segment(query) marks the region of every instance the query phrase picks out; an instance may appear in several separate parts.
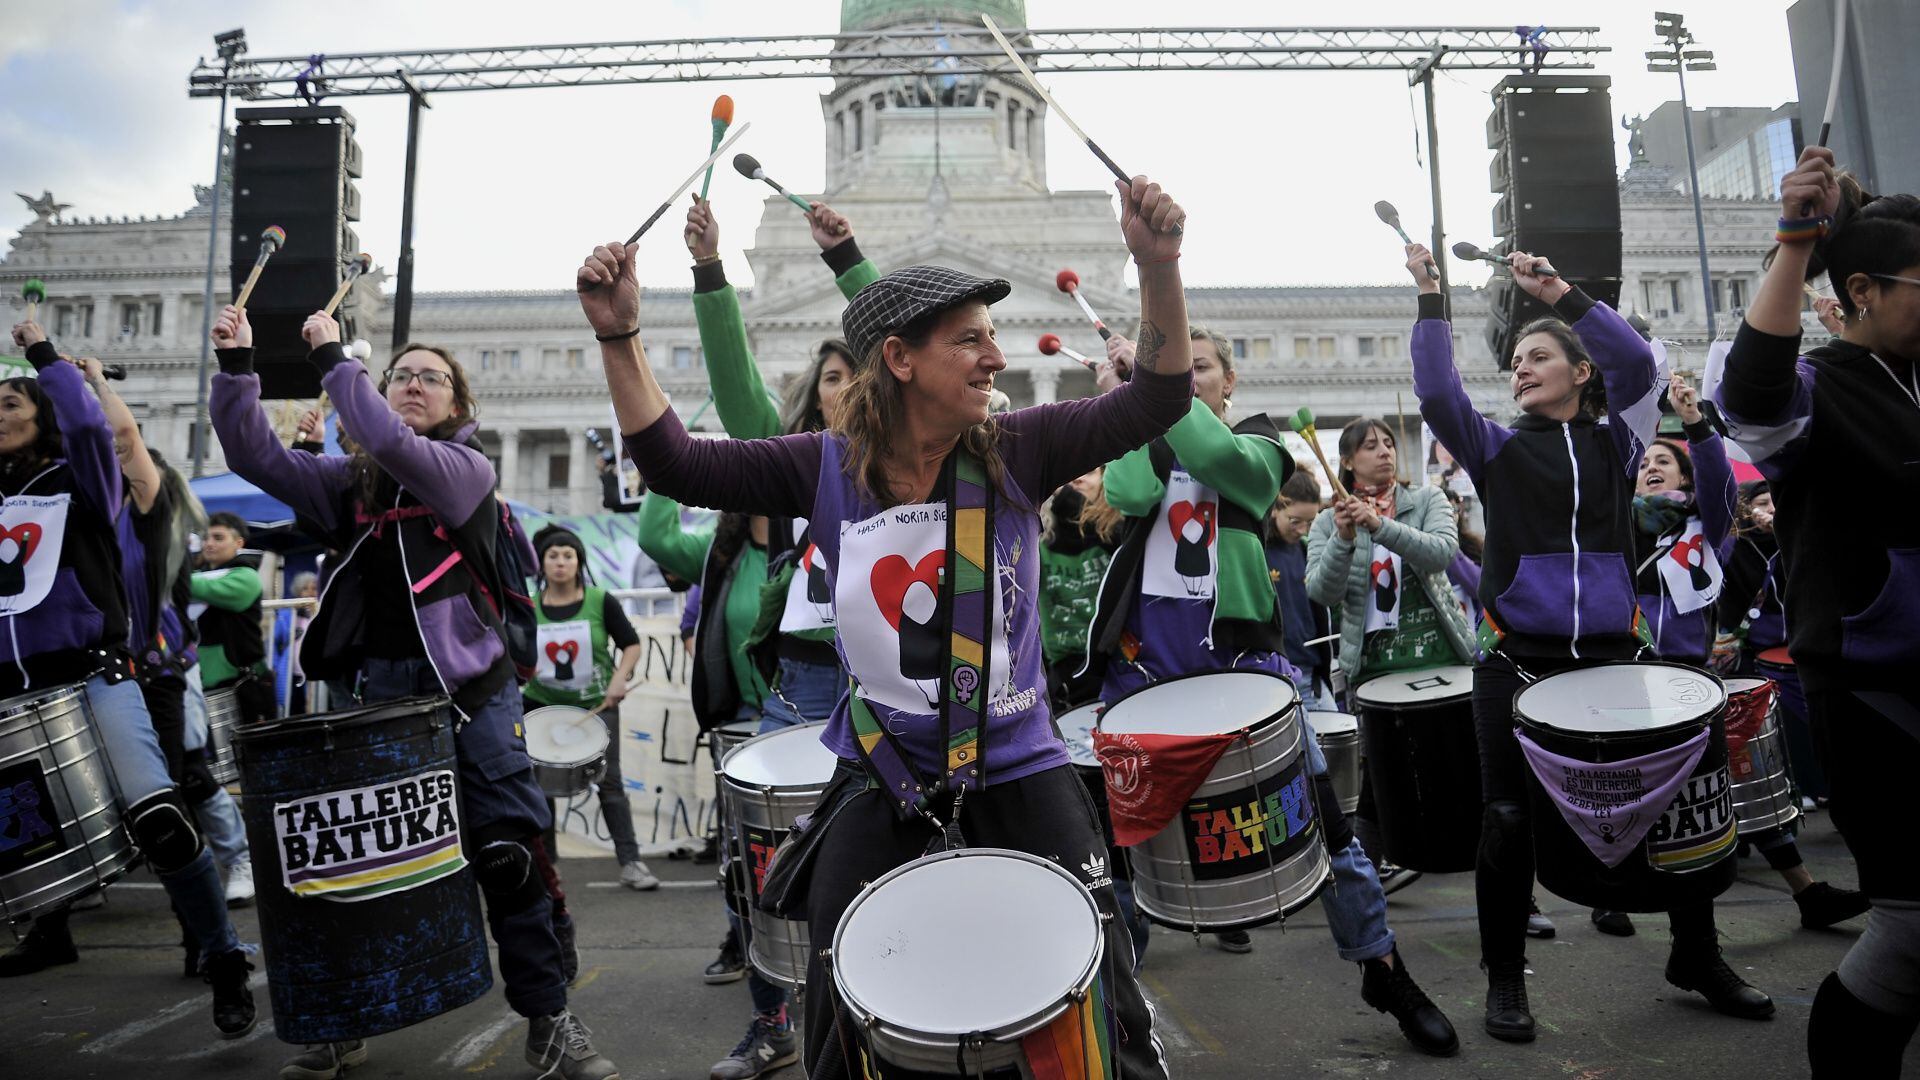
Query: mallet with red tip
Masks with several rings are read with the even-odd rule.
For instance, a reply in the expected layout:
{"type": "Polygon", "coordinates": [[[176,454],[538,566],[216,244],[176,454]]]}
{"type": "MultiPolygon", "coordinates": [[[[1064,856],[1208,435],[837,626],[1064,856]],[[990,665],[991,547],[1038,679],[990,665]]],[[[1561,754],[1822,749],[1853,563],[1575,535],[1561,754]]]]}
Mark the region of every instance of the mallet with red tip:
{"type": "Polygon", "coordinates": [[[1062,292],[1072,297],[1104,340],[1112,338],[1112,333],[1080,293],[1079,288],[1080,280],[1076,272],[1070,268],[1063,268],[1056,276],[1056,286],[1062,292]]]}
{"type": "Polygon", "coordinates": [[[1081,364],[1091,371],[1097,370],[1097,364],[1085,355],[1063,344],[1061,340],[1055,333],[1045,333],[1038,340],[1038,350],[1044,355],[1062,355],[1081,364]]]}

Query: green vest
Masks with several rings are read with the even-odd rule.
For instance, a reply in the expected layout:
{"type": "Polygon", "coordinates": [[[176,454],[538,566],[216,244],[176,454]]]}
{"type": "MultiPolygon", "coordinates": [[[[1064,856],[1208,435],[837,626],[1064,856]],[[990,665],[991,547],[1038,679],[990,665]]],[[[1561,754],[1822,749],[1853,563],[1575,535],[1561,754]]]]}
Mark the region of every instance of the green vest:
{"type": "Polygon", "coordinates": [[[535,677],[525,685],[523,692],[526,699],[542,705],[562,705],[593,709],[604,700],[613,668],[604,618],[606,595],[602,588],[587,586],[579,613],[562,622],[550,618],[544,599],[535,605],[537,624],[535,677]]]}

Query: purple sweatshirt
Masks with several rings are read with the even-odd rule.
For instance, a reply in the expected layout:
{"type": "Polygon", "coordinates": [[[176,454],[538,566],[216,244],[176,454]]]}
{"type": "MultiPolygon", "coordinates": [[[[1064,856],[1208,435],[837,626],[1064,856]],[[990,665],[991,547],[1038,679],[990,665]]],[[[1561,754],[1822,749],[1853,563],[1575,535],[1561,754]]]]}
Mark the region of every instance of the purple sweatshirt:
{"type": "MultiPolygon", "coordinates": [[[[883,507],[858,488],[844,470],[844,436],[812,433],[757,440],[694,440],[670,410],[651,426],[625,436],[628,451],[655,490],[688,504],[729,511],[808,519],[836,597],[836,617],[842,632],[834,641],[846,669],[861,682],[877,718],[898,734],[916,768],[928,774],[944,769],[945,754],[938,746],[939,716],[930,707],[895,707],[901,698],[890,689],[913,677],[907,659],[911,629],[939,625],[937,613],[915,613],[907,598],[920,569],[899,558],[900,575],[882,573],[891,555],[873,564],[872,586],[838,587],[844,540],[871,534],[945,528],[943,505],[924,515],[907,506],[883,507]],[[848,609],[849,598],[884,615],[894,626],[902,661],[896,665],[884,641],[863,633],[861,613],[848,609]]],[[[1001,416],[998,449],[1005,466],[1005,491],[996,504],[993,541],[1000,620],[993,669],[983,755],[989,783],[1008,781],[1069,762],[1049,719],[1036,600],[1039,584],[1039,504],[1057,488],[1088,470],[1158,437],[1186,414],[1191,395],[1191,378],[1139,372],[1129,383],[1102,396],[1030,407],[1001,416]]],[[[859,757],[844,696],[832,715],[822,742],[844,759],[859,757]]]]}

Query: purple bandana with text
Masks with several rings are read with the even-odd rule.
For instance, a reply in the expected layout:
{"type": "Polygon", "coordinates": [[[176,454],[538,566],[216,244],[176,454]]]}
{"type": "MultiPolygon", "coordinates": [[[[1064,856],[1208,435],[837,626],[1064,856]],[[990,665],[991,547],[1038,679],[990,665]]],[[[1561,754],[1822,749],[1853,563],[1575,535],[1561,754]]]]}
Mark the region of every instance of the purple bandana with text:
{"type": "Polygon", "coordinates": [[[1707,727],[1682,744],[1644,756],[1600,764],[1564,757],[1538,746],[1516,727],[1515,736],[1535,775],[1568,824],[1598,860],[1610,868],[1618,866],[1633,851],[1660,816],[1703,755],[1712,729],[1707,727]]]}

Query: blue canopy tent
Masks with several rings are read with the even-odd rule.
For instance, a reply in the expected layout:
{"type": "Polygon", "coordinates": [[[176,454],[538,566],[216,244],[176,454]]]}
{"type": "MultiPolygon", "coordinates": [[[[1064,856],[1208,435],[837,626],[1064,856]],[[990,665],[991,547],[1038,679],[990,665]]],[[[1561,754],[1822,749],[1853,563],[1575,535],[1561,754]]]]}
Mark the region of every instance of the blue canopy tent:
{"type": "Polygon", "coordinates": [[[225,473],[191,480],[190,488],[209,513],[230,512],[239,516],[255,531],[275,531],[292,527],[295,515],[288,506],[234,473],[225,473]]]}

